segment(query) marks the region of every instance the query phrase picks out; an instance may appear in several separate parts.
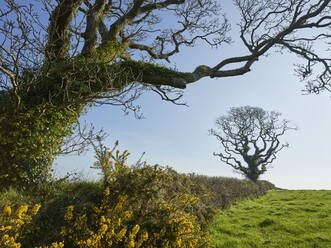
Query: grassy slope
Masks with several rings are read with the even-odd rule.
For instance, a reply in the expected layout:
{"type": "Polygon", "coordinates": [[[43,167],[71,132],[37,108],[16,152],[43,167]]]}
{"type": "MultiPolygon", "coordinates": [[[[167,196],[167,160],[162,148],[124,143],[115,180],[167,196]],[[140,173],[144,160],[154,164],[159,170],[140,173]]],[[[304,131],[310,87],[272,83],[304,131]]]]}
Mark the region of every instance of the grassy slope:
{"type": "Polygon", "coordinates": [[[234,248],[238,247],[243,248],[257,247],[270,248],[327,248],[331,247],[331,191],[296,191],[272,190],[264,196],[257,199],[244,201],[239,203],[217,216],[215,221],[210,230],[212,237],[217,248],[223,248],[228,247],[234,248]]]}

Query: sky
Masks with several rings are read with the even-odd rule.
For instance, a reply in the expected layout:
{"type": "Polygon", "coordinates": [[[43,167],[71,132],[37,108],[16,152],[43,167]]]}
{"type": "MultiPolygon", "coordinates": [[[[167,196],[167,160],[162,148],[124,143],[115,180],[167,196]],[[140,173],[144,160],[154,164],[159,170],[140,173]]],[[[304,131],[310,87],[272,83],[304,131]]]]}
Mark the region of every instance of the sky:
{"type": "MultiPolygon", "coordinates": [[[[260,178],[274,183],[277,187],[289,189],[331,189],[331,155],[330,151],[331,103],[331,94],[303,95],[304,84],[294,74],[293,64],[300,62],[298,58],[289,54],[270,53],[268,57],[263,57],[253,65],[249,73],[238,77],[214,79],[204,78],[188,86],[185,90],[183,99],[190,107],[179,106],[163,101],[156,94],[146,93],[137,102],[142,106],[145,119],[137,120],[133,114],[125,116],[119,107],[105,106],[91,109],[86,115],[82,116],[80,120],[90,122],[97,128],[103,128],[110,136],[104,143],[112,148],[114,141],[119,140],[119,150],[127,150],[131,153],[128,162],[134,164],[144,151],[143,160],[152,165],[156,164],[170,166],[179,172],[201,174],[210,176],[243,177],[211,154],[220,150],[220,145],[216,138],[208,135],[208,130],[215,127],[214,123],[217,117],[226,114],[230,108],[249,105],[260,107],[268,111],[274,110],[282,113],[282,117],[298,127],[298,131],[289,131],[280,139],[290,144],[289,148],[281,151],[269,170],[260,178]]],[[[193,48],[185,48],[172,58],[172,65],[176,65],[179,70],[192,72],[197,66],[203,64],[213,66],[223,59],[230,56],[243,55],[243,49],[238,39],[238,31],[234,24],[231,33],[235,42],[229,45],[225,44],[220,49],[212,49],[202,44],[198,44],[193,48]]],[[[72,155],[57,158],[54,164],[54,174],[58,177],[63,176],[68,172],[80,173],[82,177],[91,180],[98,178],[98,171],[89,168],[95,160],[93,151],[77,157],[72,155]]],[[[225,11],[235,17],[232,6],[226,5],[225,11]]]]}

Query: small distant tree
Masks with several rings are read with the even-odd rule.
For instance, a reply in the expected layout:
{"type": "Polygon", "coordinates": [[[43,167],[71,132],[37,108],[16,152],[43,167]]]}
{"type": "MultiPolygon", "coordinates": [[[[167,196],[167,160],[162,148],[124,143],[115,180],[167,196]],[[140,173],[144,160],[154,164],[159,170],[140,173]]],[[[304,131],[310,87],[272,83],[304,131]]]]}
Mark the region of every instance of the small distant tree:
{"type": "Polygon", "coordinates": [[[221,161],[226,163],[249,179],[255,182],[258,180],[259,176],[266,172],[267,168],[276,158],[276,154],[284,148],[289,146],[288,143],[281,143],[279,139],[287,130],[295,130],[298,128],[289,126],[289,121],[280,119],[281,114],[274,111],[268,112],[258,107],[245,106],[231,108],[227,115],[220,116],[216,121],[216,126],[219,131],[212,129],[209,130],[210,134],[216,137],[221,143],[223,150],[218,153],[212,153],[219,157],[221,161]]]}

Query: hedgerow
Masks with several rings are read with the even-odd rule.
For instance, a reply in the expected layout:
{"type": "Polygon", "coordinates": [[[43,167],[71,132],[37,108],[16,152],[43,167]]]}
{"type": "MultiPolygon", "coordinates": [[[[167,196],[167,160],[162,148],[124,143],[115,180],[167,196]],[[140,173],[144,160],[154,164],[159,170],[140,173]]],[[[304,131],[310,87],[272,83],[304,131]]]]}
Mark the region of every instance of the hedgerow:
{"type": "Polygon", "coordinates": [[[212,247],[210,238],[207,232],[207,228],[218,210],[226,207],[237,200],[261,195],[274,186],[267,182],[260,182],[256,184],[242,180],[234,179],[181,174],[170,168],[157,165],[152,166],[142,163],[131,167],[126,164],[129,153],[105,149],[99,149],[97,153],[97,161],[93,167],[101,170],[103,177],[102,182],[71,182],[63,180],[51,182],[35,190],[25,191],[30,197],[21,197],[25,193],[1,192],[4,201],[0,200],[0,208],[4,208],[0,220],[0,247],[54,248],[61,247],[67,248],[86,247],[100,248],[169,247],[212,247]],[[24,204],[24,199],[28,199],[28,204],[24,204]],[[14,214],[10,213],[13,209],[17,209],[14,214]],[[36,216],[41,203],[42,207],[36,216]],[[12,223],[21,223],[16,226],[12,223]]]}

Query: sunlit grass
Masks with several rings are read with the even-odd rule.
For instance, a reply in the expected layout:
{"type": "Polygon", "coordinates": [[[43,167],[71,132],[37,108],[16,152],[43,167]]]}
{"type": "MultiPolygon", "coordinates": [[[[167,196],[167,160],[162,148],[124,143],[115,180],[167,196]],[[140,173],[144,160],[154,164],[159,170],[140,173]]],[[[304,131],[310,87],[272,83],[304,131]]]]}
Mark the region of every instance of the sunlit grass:
{"type": "Polygon", "coordinates": [[[298,191],[272,190],[264,196],[254,200],[247,200],[239,203],[233,206],[229,209],[219,214],[216,218],[214,223],[210,229],[210,232],[217,248],[249,248],[253,247],[260,248],[324,248],[331,247],[331,191],[324,191],[302,190],[298,191]]]}

